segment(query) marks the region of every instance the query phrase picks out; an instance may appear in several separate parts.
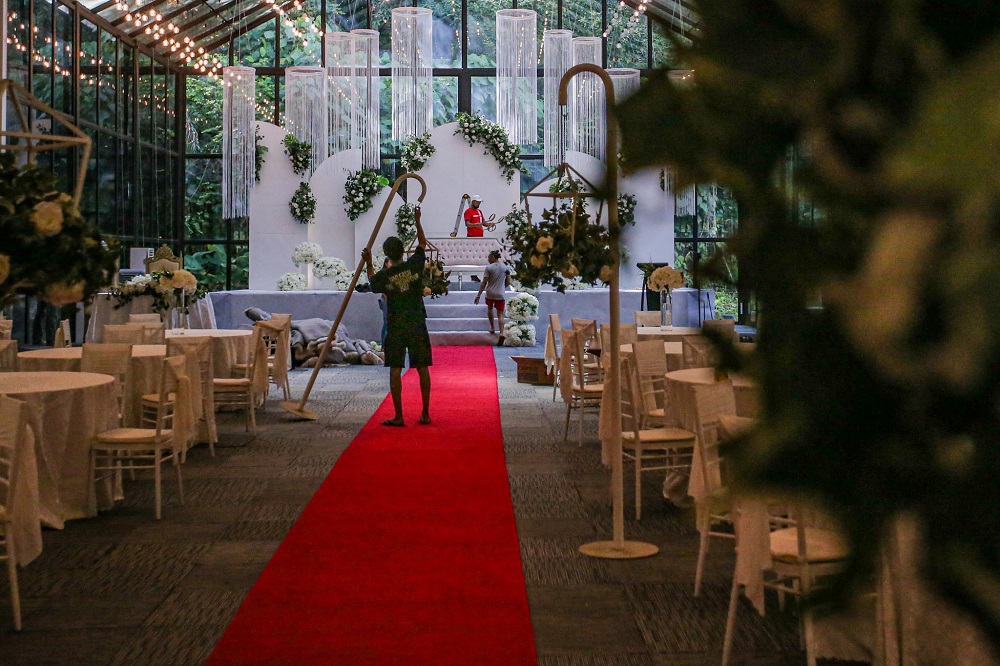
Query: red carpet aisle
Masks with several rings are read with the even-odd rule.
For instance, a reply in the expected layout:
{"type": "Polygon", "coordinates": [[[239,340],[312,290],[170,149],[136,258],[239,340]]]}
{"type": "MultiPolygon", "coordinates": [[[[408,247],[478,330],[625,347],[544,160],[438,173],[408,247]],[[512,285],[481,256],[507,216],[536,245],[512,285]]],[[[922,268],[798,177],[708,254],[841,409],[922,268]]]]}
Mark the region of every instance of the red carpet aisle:
{"type": "Polygon", "coordinates": [[[432,372],[432,426],[418,426],[419,390],[416,371],[404,375],[404,406],[407,428],[391,428],[378,425],[393,413],[388,397],[345,452],[272,558],[212,655],[209,664],[535,664],[536,657],[502,444],[496,371],[492,349],[481,347],[436,347],[432,372]]]}

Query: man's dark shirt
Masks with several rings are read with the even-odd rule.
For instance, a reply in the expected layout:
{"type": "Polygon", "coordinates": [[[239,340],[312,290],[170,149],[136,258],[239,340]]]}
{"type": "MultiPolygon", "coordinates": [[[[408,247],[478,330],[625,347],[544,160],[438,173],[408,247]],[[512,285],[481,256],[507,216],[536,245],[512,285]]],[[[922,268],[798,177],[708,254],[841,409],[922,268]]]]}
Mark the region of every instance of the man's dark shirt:
{"type": "Polygon", "coordinates": [[[387,298],[387,314],[390,320],[395,317],[427,318],[423,300],[423,272],[426,261],[424,249],[418,246],[406,261],[378,272],[370,279],[372,291],[378,293],[385,293],[387,298]]]}

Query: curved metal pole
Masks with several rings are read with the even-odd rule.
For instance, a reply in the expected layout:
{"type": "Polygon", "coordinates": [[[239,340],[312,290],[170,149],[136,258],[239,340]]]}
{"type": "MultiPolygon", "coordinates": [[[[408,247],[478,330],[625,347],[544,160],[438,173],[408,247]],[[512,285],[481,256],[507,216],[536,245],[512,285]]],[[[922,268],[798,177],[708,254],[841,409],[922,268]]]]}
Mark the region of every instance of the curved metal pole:
{"type": "MultiPolygon", "coordinates": [[[[337,330],[345,313],[356,285],[365,266],[365,262],[359,262],[338,313],[327,337],[318,355],[318,360],[302,397],[298,403],[292,402],[281,402],[280,406],[293,414],[312,420],[318,419],[319,415],[305,407],[320,370],[323,366],[323,361],[335,338],[337,330]]],[[[405,173],[398,178],[393,185],[366,245],[366,249],[370,251],[385,219],[395,196],[402,185],[408,179],[416,179],[422,187],[416,202],[418,206],[422,203],[427,191],[426,183],[422,177],[415,173],[405,173]]]]}
{"type": "Polygon", "coordinates": [[[582,73],[590,73],[599,77],[604,85],[607,112],[606,133],[606,193],[608,201],[608,222],[612,267],[609,303],[611,333],[610,337],[611,353],[609,381],[605,383],[605,396],[612,399],[611,419],[614,426],[612,440],[612,462],[613,541],[588,543],[580,547],[580,551],[585,554],[603,558],[624,559],[651,556],[660,550],[655,546],[639,542],[625,542],[624,536],[623,472],[621,426],[621,404],[620,293],[620,261],[619,242],[620,230],[618,204],[618,131],[617,122],[611,112],[615,105],[613,82],[605,69],[595,64],[583,63],[572,66],[562,77],[559,88],[559,105],[565,107],[568,103],[568,87],[573,77],[582,73]]]}

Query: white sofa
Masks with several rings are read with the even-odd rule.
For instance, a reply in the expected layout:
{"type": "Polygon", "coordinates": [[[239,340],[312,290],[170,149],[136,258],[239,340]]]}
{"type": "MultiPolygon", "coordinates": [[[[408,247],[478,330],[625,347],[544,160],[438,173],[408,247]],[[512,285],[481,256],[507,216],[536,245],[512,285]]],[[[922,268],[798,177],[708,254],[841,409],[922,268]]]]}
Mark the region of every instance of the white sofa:
{"type": "Polygon", "coordinates": [[[506,251],[501,244],[498,238],[492,237],[445,237],[441,238],[427,238],[428,242],[436,248],[439,258],[444,262],[446,269],[457,275],[461,291],[463,274],[481,274],[489,263],[488,257],[491,250],[501,250],[503,260],[509,263],[506,251]]]}

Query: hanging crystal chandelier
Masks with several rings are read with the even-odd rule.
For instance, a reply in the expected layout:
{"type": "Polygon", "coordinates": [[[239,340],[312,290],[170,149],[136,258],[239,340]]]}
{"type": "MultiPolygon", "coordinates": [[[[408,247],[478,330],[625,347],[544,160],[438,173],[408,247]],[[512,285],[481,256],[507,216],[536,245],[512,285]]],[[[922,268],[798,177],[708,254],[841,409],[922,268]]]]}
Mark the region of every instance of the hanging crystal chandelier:
{"type": "Polygon", "coordinates": [[[570,30],[554,29],[543,32],[544,97],[543,119],[544,123],[544,164],[552,168],[562,162],[567,140],[567,131],[558,101],[559,84],[563,76],[572,65],[572,46],[573,36],[570,30]]]}
{"type": "Polygon", "coordinates": [[[249,215],[249,193],[255,178],[256,131],[255,124],[255,68],[236,65],[223,68],[223,121],[222,144],[222,215],[224,219],[241,218],[249,215]]]}
{"type": "MultiPolygon", "coordinates": [[[[570,140],[567,145],[569,149],[588,154],[604,162],[605,157],[606,115],[604,85],[594,73],[584,73],[574,78],[572,85],[572,103],[570,140]]],[[[573,41],[573,64],[589,63],[602,66],[602,39],[598,37],[575,37],[573,41]]]]}
{"type": "Polygon", "coordinates": [[[506,130],[512,142],[518,144],[532,144],[537,142],[537,16],[535,11],[523,9],[506,9],[496,12],[496,43],[497,77],[496,82],[497,104],[497,123],[506,130]]]}
{"type": "Polygon", "coordinates": [[[614,89],[616,105],[620,104],[638,90],[640,83],[640,70],[632,68],[611,68],[606,70],[612,81],[614,89]]]}
{"type": "Polygon", "coordinates": [[[355,37],[356,76],[355,83],[356,96],[355,115],[356,147],[361,148],[362,168],[371,169],[379,169],[381,160],[380,145],[380,103],[381,81],[379,73],[379,32],[368,29],[358,29],[350,31],[355,37]]]}
{"type": "Polygon", "coordinates": [[[400,142],[410,135],[421,136],[432,129],[433,115],[433,19],[431,9],[422,7],[400,7],[392,9],[391,30],[392,94],[392,139],[400,142]]]}
{"type": "Polygon", "coordinates": [[[288,131],[301,141],[311,145],[311,156],[310,167],[305,177],[311,176],[327,156],[328,135],[327,88],[327,76],[325,68],[313,66],[287,67],[285,79],[285,124],[288,131]]]}
{"type": "Polygon", "coordinates": [[[356,70],[356,55],[355,46],[358,39],[354,34],[342,32],[336,32],[325,35],[326,62],[329,103],[328,155],[357,147],[357,133],[356,124],[358,120],[355,109],[357,101],[357,93],[355,88],[356,70]]]}

